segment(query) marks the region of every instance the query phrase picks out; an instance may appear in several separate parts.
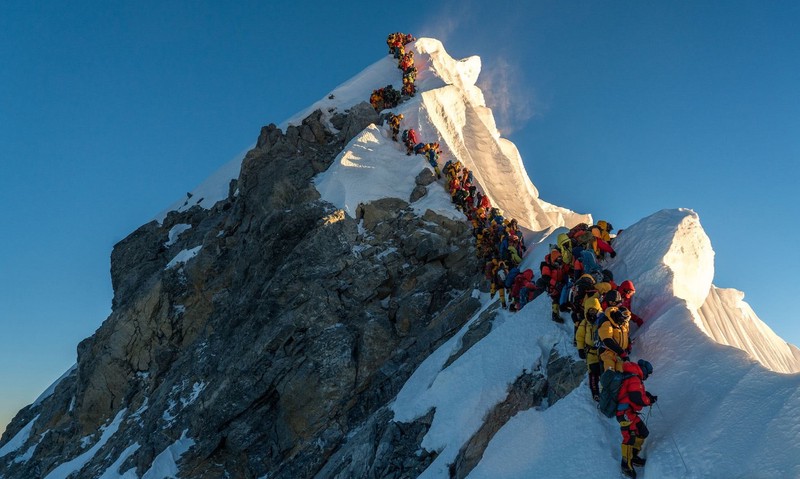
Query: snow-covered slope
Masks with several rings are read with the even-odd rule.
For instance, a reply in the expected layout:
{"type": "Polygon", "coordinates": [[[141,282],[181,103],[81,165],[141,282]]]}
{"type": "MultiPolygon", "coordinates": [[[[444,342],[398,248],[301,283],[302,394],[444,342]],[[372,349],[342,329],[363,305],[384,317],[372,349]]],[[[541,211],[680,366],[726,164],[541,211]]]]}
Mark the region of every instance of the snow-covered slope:
{"type": "Polygon", "coordinates": [[[718,288],[712,285],[708,296],[704,304],[697,312],[695,319],[700,329],[717,342],[733,346],[745,351],[768,368],[778,372],[795,373],[800,371],[800,349],[783,341],[775,332],[760,320],[748,303],[743,300],[745,294],[739,290],[718,288]]]}
{"type": "MultiPolygon", "coordinates": [[[[780,342],[754,315],[746,325],[739,325],[739,315],[728,316],[727,302],[711,284],[713,252],[694,211],[665,209],[626,229],[616,242],[618,257],[610,266],[617,278],[632,279],[637,286],[634,309],[648,320],[635,334],[634,356],[651,360],[656,370],[646,386],[659,396],[658,406],[646,417],[652,434],[645,449],[648,461],[644,477],[671,478],[700,477],[800,477],[800,375],[775,374],[753,359],[748,352],[721,344],[703,329],[698,308],[714,321],[708,330],[717,332],[722,324],[759,346],[760,354],[774,363],[780,342]]],[[[571,349],[571,329],[549,322],[548,298],[540,297],[517,314],[501,312],[501,320],[485,338],[454,363],[443,369],[443,360],[459,343],[462,332],[425,361],[399,394],[393,407],[398,421],[410,421],[435,409],[433,425],[421,445],[440,454],[422,476],[426,478],[448,477],[448,464],[478,427],[484,414],[505,397],[508,386],[524,371],[540,368],[543,348],[571,349]]],[[[615,477],[618,470],[620,433],[616,422],[597,413],[585,383],[550,408],[534,408],[517,414],[494,437],[470,478],[578,478],[590,471],[594,477],[615,477]]],[[[797,368],[797,361],[786,360],[783,367],[797,368]]]]}
{"type": "MultiPolygon", "coordinates": [[[[422,142],[439,142],[442,147],[440,166],[449,160],[458,160],[473,172],[476,183],[508,217],[517,219],[522,226],[535,231],[548,230],[592,220],[590,216],[577,214],[567,209],[554,206],[539,199],[538,192],[528,177],[521,158],[513,143],[499,136],[491,110],[486,107],[482,92],[475,84],[480,72],[480,59],[475,56],[459,61],[449,56],[439,40],[423,38],[412,44],[415,54],[415,64],[419,72],[417,83],[418,95],[393,110],[405,116],[400,128],[413,128],[418,131],[422,142]]],[[[390,140],[387,127],[381,127],[381,137],[372,134],[359,136],[345,149],[331,168],[319,176],[316,185],[323,198],[353,214],[358,204],[386,196],[394,196],[407,200],[414,186],[414,176],[428,164],[419,156],[407,157],[403,146],[390,140]],[[363,159],[365,150],[371,152],[377,149],[383,163],[399,162],[410,174],[392,178],[390,185],[383,183],[382,173],[352,161],[354,157],[363,159]]],[[[362,85],[361,76],[372,76],[372,85],[397,84],[401,76],[396,67],[388,75],[376,64],[334,92],[334,97],[352,98],[349,88],[362,85]]],[[[321,100],[320,106],[331,107],[321,100]]],[[[372,90],[365,90],[362,99],[372,90]]]]}

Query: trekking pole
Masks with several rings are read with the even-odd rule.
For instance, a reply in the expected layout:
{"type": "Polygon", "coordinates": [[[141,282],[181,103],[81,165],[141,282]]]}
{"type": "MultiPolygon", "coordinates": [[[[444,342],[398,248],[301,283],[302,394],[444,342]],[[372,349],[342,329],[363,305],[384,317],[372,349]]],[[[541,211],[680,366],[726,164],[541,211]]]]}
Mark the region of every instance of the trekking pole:
{"type": "MultiPolygon", "coordinates": [[[[690,473],[689,469],[685,461],[674,437],[671,433],[667,432],[667,434],[670,438],[675,448],[678,453],[685,468],[688,475],[690,473]]],[[[663,418],[667,418],[666,417],[657,402],[655,404],[663,418]]]]}

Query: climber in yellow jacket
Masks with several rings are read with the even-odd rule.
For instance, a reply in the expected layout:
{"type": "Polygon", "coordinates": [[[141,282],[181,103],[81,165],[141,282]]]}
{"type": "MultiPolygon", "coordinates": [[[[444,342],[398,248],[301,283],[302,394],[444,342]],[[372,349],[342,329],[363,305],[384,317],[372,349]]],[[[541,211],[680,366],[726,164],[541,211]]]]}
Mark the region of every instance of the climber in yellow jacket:
{"type": "Polygon", "coordinates": [[[589,379],[588,383],[592,396],[595,401],[599,401],[599,380],[603,370],[598,353],[594,338],[597,328],[595,324],[596,319],[601,309],[601,305],[599,300],[599,296],[596,294],[585,299],[584,304],[585,311],[584,318],[579,324],[576,336],[576,340],[579,356],[586,361],[589,379]]]}
{"type": "Polygon", "coordinates": [[[629,332],[629,323],[631,315],[630,311],[626,308],[622,307],[609,307],[604,312],[606,318],[598,328],[598,334],[601,342],[603,351],[599,354],[603,362],[603,370],[613,369],[619,372],[623,372],[623,363],[629,360],[628,357],[630,351],[629,332]]]}

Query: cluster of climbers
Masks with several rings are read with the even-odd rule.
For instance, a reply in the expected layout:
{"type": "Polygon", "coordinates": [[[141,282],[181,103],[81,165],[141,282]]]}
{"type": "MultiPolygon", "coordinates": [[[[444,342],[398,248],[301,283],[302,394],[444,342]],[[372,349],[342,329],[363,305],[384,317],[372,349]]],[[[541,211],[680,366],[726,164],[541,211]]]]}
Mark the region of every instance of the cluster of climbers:
{"type": "Polygon", "coordinates": [[[413,52],[405,52],[405,45],[417,40],[412,35],[398,32],[387,35],[387,44],[389,47],[389,53],[393,55],[398,61],[398,67],[403,73],[403,84],[401,88],[401,94],[412,97],[416,94],[415,84],[417,71],[414,65],[413,52]]]}
{"type": "MultiPolygon", "coordinates": [[[[403,95],[413,96],[415,92],[414,83],[417,71],[413,63],[413,52],[405,52],[405,45],[416,40],[413,35],[397,32],[389,35],[386,42],[389,47],[389,53],[399,60],[398,67],[403,70],[404,80],[403,95]]],[[[437,178],[441,180],[441,172],[438,165],[439,158],[442,153],[438,142],[430,142],[426,143],[420,141],[418,132],[412,128],[403,130],[402,141],[406,148],[406,155],[419,154],[424,156],[434,170],[437,178]]],[[[373,107],[378,111],[389,108],[394,108],[401,100],[400,94],[389,85],[381,89],[373,91],[370,101],[373,107]],[[387,102],[387,91],[391,101],[387,102]]],[[[387,117],[387,122],[390,128],[392,140],[397,141],[400,134],[401,124],[404,118],[404,114],[397,114],[390,112],[387,117]]]]}
{"type": "Polygon", "coordinates": [[[403,73],[403,84],[400,91],[396,90],[391,84],[373,91],[370,97],[370,103],[375,110],[379,112],[385,109],[390,109],[396,107],[400,102],[402,96],[412,97],[416,94],[415,84],[417,71],[414,65],[413,52],[411,51],[405,52],[405,45],[416,40],[411,34],[405,34],[399,32],[390,34],[387,38],[387,44],[389,48],[389,52],[394,58],[398,60],[398,67],[403,73]]]}
{"type": "MultiPolygon", "coordinates": [[[[490,298],[498,293],[502,308],[515,312],[544,292],[552,301],[552,320],[563,324],[561,312],[569,312],[574,326],[573,344],[578,348],[578,354],[587,364],[589,389],[600,410],[608,417],[615,417],[620,426],[622,437],[622,472],[629,477],[637,477],[634,467],[644,466],[645,460],[639,455],[649,431],[638,414],[643,408],[656,403],[657,397],[646,391],[643,383],[653,372],[653,366],[646,361],[631,362],[630,320],[642,327],[643,319],[630,311],[635,288],[630,279],[616,285],[612,272],[599,264],[608,257],[616,257],[611,233],[615,228],[605,220],[594,225],[580,224],[557,236],[557,244],[551,246],[540,265],[541,277],[534,282],[534,270],[520,268],[526,248],[523,234],[516,219],[507,220],[503,214],[475,184],[472,172],[458,161],[448,160],[443,166],[452,203],[472,224],[477,257],[484,262],[484,275],[490,283],[490,298]],[[506,303],[505,290],[509,291],[510,305],[506,303]]],[[[423,154],[441,180],[438,162],[441,151],[438,143],[422,143],[414,129],[405,129],[401,135],[407,154],[423,154]]],[[[394,33],[387,40],[391,53],[402,62],[407,56],[403,46],[413,40],[413,36],[394,33]]],[[[388,113],[388,122],[393,140],[398,142],[403,114],[388,113]]],[[[379,107],[373,102],[375,109],[391,108],[397,105],[379,107]]]]}
{"type": "MultiPolygon", "coordinates": [[[[644,321],[630,310],[635,288],[633,282],[627,279],[617,286],[610,270],[602,268],[600,264],[607,256],[613,259],[616,255],[611,236],[614,227],[606,221],[598,221],[596,225],[579,224],[566,233],[560,234],[540,264],[541,277],[535,281],[532,269],[520,270],[519,266],[525,246],[515,220],[508,222],[497,209],[489,209],[489,222],[472,220],[478,242],[478,255],[488,257],[484,271],[491,284],[490,295],[500,292],[501,307],[506,308],[504,290],[509,288],[511,300],[510,311],[517,311],[542,293],[547,293],[552,302],[552,320],[563,323],[561,312],[569,312],[574,326],[573,344],[577,347],[579,355],[587,364],[589,389],[600,410],[618,421],[622,435],[622,472],[629,477],[637,477],[634,467],[644,466],[645,460],[639,455],[649,431],[637,413],[645,407],[654,404],[658,398],[644,390],[643,382],[654,370],[648,361],[631,362],[630,321],[641,327],[644,321]]],[[[447,175],[452,178],[451,194],[458,195],[459,181],[463,182],[470,192],[472,180],[465,175],[447,175]]],[[[483,218],[478,208],[469,210],[468,216],[483,218]]]]}
{"type": "MultiPolygon", "coordinates": [[[[432,142],[426,143],[419,141],[419,135],[413,128],[403,130],[402,135],[402,141],[406,148],[406,155],[416,154],[420,154],[424,156],[434,170],[438,180],[441,179],[441,172],[438,165],[439,157],[442,152],[438,142],[432,142]]],[[[397,141],[400,133],[401,122],[404,118],[404,114],[399,114],[389,113],[387,118],[391,133],[392,140],[397,141]]]]}

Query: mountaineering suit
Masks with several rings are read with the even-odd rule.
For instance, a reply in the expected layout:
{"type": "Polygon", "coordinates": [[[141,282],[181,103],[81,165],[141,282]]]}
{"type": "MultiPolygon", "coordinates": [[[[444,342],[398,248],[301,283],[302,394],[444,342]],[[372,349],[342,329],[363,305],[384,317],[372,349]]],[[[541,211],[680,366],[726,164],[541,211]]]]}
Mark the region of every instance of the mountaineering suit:
{"type": "Polygon", "coordinates": [[[645,460],[638,456],[645,441],[649,434],[649,430],[638,414],[644,406],[649,406],[657,401],[657,397],[646,391],[643,383],[653,371],[652,365],[648,361],[640,360],[636,363],[626,362],[623,367],[623,373],[629,376],[624,379],[619,391],[616,418],[620,426],[622,437],[621,451],[622,455],[621,467],[623,472],[630,477],[637,477],[632,466],[644,466],[645,460]]]}
{"type": "Polygon", "coordinates": [[[619,372],[623,371],[623,364],[627,359],[630,348],[629,337],[629,326],[630,312],[625,308],[609,307],[604,313],[606,317],[605,321],[598,327],[598,336],[602,343],[603,350],[600,354],[603,364],[603,370],[613,369],[619,372]]]}
{"type": "Polygon", "coordinates": [[[631,321],[635,322],[640,328],[643,324],[643,319],[634,313],[631,308],[632,297],[635,293],[635,288],[633,284],[630,280],[624,280],[617,289],[621,295],[622,299],[621,305],[625,307],[629,310],[631,310],[631,321]]]}
{"type": "Polygon", "coordinates": [[[502,261],[495,258],[488,262],[485,268],[486,277],[491,282],[490,291],[490,298],[494,298],[495,293],[499,293],[499,297],[501,302],[501,306],[504,310],[507,307],[505,295],[505,281],[507,274],[507,268],[505,262],[502,261]]]}
{"type": "Polygon", "coordinates": [[[399,133],[401,120],[405,117],[401,114],[397,115],[391,114],[390,113],[388,123],[391,129],[391,137],[393,141],[398,141],[397,137],[399,133]]]}
{"type": "Polygon", "coordinates": [[[569,274],[569,266],[563,263],[561,252],[556,248],[545,256],[544,261],[540,264],[540,269],[542,276],[539,281],[541,289],[546,290],[552,299],[552,320],[558,322],[564,322],[560,315],[560,310],[559,306],[561,291],[569,274]]]}
{"type": "Polygon", "coordinates": [[[595,324],[597,315],[600,311],[600,303],[596,295],[593,295],[584,301],[584,319],[579,323],[576,335],[576,344],[581,358],[585,359],[587,366],[590,391],[594,400],[599,402],[599,380],[603,370],[598,353],[598,349],[595,345],[594,338],[597,328],[595,324]]]}

